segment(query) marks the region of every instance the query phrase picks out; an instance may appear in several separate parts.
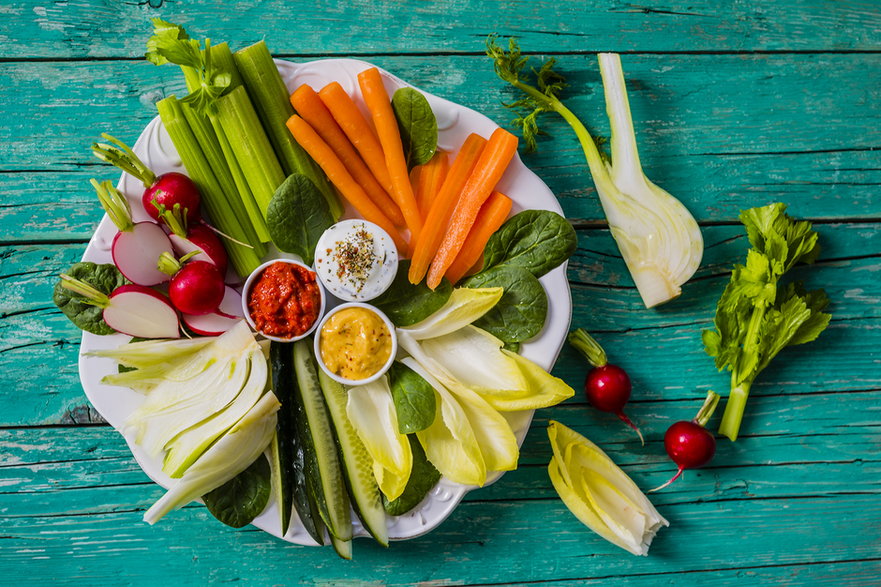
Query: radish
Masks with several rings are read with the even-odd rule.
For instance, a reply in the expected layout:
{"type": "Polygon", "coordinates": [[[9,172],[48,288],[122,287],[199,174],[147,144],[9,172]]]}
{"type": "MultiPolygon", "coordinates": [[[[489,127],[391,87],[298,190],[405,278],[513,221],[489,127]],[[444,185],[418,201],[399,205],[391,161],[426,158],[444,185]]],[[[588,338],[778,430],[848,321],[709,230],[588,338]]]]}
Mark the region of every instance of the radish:
{"type": "Polygon", "coordinates": [[[169,296],[174,307],[185,314],[198,315],[210,314],[216,312],[225,294],[224,276],[215,264],[205,261],[193,261],[189,260],[196,253],[191,253],[178,260],[169,254],[164,254],[160,257],[159,264],[160,269],[173,276],[169,285],[169,296]]]}
{"type": "Polygon", "coordinates": [[[241,318],[234,318],[218,313],[211,313],[209,314],[199,315],[183,314],[182,319],[187,328],[196,334],[207,336],[217,336],[229,330],[241,321],[241,318]]]}
{"type": "Polygon", "coordinates": [[[83,296],[87,302],[103,309],[102,316],[107,325],[121,333],[140,338],[179,338],[180,334],[178,316],[167,297],[153,289],[135,284],[128,284],[117,287],[109,296],[99,291],[91,285],[61,273],[62,287],[83,296]]]}
{"type": "Polygon", "coordinates": [[[590,404],[600,411],[614,414],[637,433],[642,444],[645,444],[641,431],[625,414],[623,409],[630,398],[632,386],[629,376],[621,367],[608,363],[605,352],[602,348],[584,329],[579,328],[569,334],[568,340],[588,361],[594,367],[586,374],[585,385],[585,393],[590,404]]]}
{"type": "Polygon", "coordinates": [[[228,257],[225,249],[219,237],[210,227],[203,223],[189,224],[186,217],[177,209],[173,211],[154,200],[153,204],[160,218],[171,231],[169,237],[176,253],[180,256],[197,253],[190,258],[214,263],[222,273],[226,272],[228,257]]]}
{"type": "Polygon", "coordinates": [[[678,467],[676,474],[669,481],[649,492],[657,491],[666,487],[680,477],[684,470],[701,467],[711,461],[715,453],[716,446],[715,437],[704,427],[714,412],[719,400],[719,395],[710,391],[703,405],[694,419],[690,421],[679,421],[670,426],[665,434],[664,441],[665,451],[678,467]]]}
{"type": "Polygon", "coordinates": [[[113,145],[98,143],[92,144],[92,151],[100,159],[115,166],[140,180],[146,188],[142,196],[142,204],[146,212],[155,220],[159,221],[158,210],[154,205],[154,201],[170,210],[180,209],[190,223],[199,221],[201,196],[194,182],[184,174],[171,172],[156,176],[137,156],[127,145],[106,133],[102,133],[101,137],[113,143],[113,145]]]}
{"type": "Polygon", "coordinates": [[[242,298],[241,294],[231,287],[227,285],[225,287],[225,294],[218,308],[217,313],[223,316],[239,319],[244,318],[244,312],[242,306],[242,298]]]}
{"type": "Polygon", "coordinates": [[[115,265],[126,278],[134,283],[145,286],[157,285],[169,281],[169,276],[158,269],[157,262],[161,254],[173,250],[172,243],[159,225],[149,221],[133,223],[130,208],[125,196],[108,181],[99,184],[94,178],[89,181],[95,189],[102,206],[119,231],[114,237],[111,247],[111,254],[115,265]]]}

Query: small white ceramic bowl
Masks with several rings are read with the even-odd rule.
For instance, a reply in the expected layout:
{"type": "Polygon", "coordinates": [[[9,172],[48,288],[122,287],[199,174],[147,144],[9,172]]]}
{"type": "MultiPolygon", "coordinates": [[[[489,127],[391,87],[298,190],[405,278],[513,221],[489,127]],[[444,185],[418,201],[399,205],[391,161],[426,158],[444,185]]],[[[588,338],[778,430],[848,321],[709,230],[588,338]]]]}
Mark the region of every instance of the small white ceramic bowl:
{"type": "Polygon", "coordinates": [[[395,279],[399,262],[397,250],[394,242],[387,232],[374,223],[359,219],[351,219],[338,222],[326,230],[319,239],[315,251],[315,270],[325,289],[341,300],[353,302],[365,302],[376,298],[386,291],[395,279]],[[355,282],[351,276],[339,275],[339,264],[333,255],[339,243],[352,240],[354,234],[363,229],[372,234],[374,262],[370,264],[369,277],[354,290],[355,282]]]}
{"type": "Polygon", "coordinates": [[[319,366],[332,380],[347,386],[355,386],[364,385],[375,381],[387,372],[394,361],[398,346],[395,328],[392,322],[382,311],[371,305],[359,302],[351,302],[339,305],[328,312],[320,321],[314,340],[314,352],[319,366]],[[365,379],[353,380],[342,377],[332,372],[325,364],[322,358],[320,346],[323,326],[334,314],[348,308],[362,308],[372,312],[380,318],[388,329],[391,339],[391,351],[388,360],[375,374],[365,379]]]}
{"type": "Polygon", "coordinates": [[[326,305],[326,294],[314,270],[306,264],[290,259],[275,259],[262,264],[258,267],[249,275],[244,284],[242,291],[242,309],[245,319],[252,328],[267,339],[279,342],[291,342],[299,340],[311,334],[317,328],[323,317],[326,305]],[[258,329],[250,313],[248,306],[248,301],[251,288],[254,282],[263,272],[267,268],[276,263],[285,263],[299,266],[307,270],[315,276],[315,282],[318,288],[320,301],[319,312],[317,317],[310,328],[302,334],[289,338],[285,338],[269,335],[258,329]]]}

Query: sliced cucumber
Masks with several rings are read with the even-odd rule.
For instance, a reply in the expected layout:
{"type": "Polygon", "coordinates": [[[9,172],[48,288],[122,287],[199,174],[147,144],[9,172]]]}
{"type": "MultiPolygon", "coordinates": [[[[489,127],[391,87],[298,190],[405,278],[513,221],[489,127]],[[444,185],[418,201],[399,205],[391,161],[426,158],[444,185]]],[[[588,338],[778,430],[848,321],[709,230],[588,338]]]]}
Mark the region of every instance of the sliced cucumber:
{"type": "Polygon", "coordinates": [[[290,346],[283,343],[273,341],[270,346],[270,363],[272,389],[282,405],[278,412],[276,432],[270,445],[271,485],[279,507],[282,536],[287,533],[292,513],[294,479],[293,460],[294,412],[292,408],[294,376],[290,346]]]}
{"type": "Polygon", "coordinates": [[[348,418],[346,410],[348,395],[344,387],[327,376],[323,371],[319,370],[318,374],[320,384],[332,421],[349,493],[355,510],[365,527],[380,544],[387,547],[388,543],[387,517],[383,506],[381,494],[374,477],[372,459],[348,418]]]}
{"type": "Polygon", "coordinates": [[[342,558],[346,560],[351,560],[353,551],[352,544],[352,539],[346,540],[340,540],[331,535],[331,542],[336,553],[342,558]]]}
{"type": "Polygon", "coordinates": [[[347,493],[334,437],[334,432],[319,382],[311,338],[307,338],[293,343],[294,349],[293,354],[294,368],[296,373],[299,402],[305,413],[317,468],[318,475],[312,475],[307,467],[307,480],[320,480],[320,493],[318,503],[323,519],[332,535],[342,541],[351,540],[353,533],[350,501],[347,493]]]}

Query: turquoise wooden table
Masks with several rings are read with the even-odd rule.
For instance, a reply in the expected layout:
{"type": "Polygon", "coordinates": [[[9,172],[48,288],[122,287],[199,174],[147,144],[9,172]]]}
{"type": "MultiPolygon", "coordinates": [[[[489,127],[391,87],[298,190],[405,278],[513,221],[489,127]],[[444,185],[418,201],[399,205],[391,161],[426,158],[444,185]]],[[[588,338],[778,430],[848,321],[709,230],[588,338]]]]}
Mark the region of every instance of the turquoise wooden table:
{"type": "MultiPolygon", "coordinates": [[[[703,2],[421,1],[182,3],[6,0],[0,8],[0,222],[2,293],[0,300],[0,582],[7,584],[205,584],[211,582],[402,585],[575,584],[877,584],[881,575],[881,163],[881,7],[873,1],[703,2]],[[418,86],[483,112],[503,125],[511,118],[499,100],[509,99],[482,50],[486,34],[516,35],[527,53],[556,57],[571,83],[566,102],[601,135],[607,133],[595,52],[621,51],[646,174],[685,202],[701,225],[707,247],[702,266],[679,299],[654,311],[644,309],[607,229],[577,142],[562,122],[550,121],[539,154],[522,156],[556,194],[579,235],[579,248],[569,264],[575,324],[591,330],[635,381],[631,414],[647,435],[645,448],[617,420],[590,409],[580,394],[556,408],[539,410],[523,447],[520,468],[486,489],[471,493],[449,519],[429,535],[383,548],[358,539],[353,562],[340,561],[331,550],[293,546],[252,528],[231,530],[214,521],[202,506],[192,504],[151,527],[141,521],[144,510],[163,493],[138,468],[120,436],[91,409],[80,387],[77,368],[80,333],[50,302],[56,275],[80,258],[101,214],[87,179],[115,175],[92,158],[87,147],[104,130],[131,141],[155,114],[154,101],[183,89],[177,72],[143,62],[144,45],[153,16],[180,22],[195,34],[241,47],[263,37],[277,56],[299,60],[352,55],[373,62],[418,86]],[[700,341],[733,265],[748,248],[736,215],[743,208],[785,201],[792,215],[813,220],[824,249],[816,266],[796,270],[809,286],[827,288],[834,320],[817,342],[785,351],[755,385],[739,441],[720,440],[716,460],[651,498],[672,526],[660,532],[647,558],[634,557],[601,540],[577,521],[558,499],[545,472],[550,453],[545,430],[548,419],[562,420],[598,443],[645,489],[658,485],[674,471],[661,446],[664,431],[674,420],[691,418],[709,389],[726,390],[728,376],[716,372],[700,341]]],[[[553,372],[580,389],[585,367],[572,349],[564,349],[553,372]]]]}

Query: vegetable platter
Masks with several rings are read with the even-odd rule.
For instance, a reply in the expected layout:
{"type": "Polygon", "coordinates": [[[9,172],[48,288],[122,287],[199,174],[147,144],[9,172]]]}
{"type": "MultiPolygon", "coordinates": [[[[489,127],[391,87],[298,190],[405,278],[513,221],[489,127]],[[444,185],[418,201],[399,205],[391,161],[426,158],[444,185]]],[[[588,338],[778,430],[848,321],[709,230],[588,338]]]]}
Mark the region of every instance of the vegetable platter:
{"type": "MultiPolygon", "coordinates": [[[[109,423],[121,431],[128,416],[144,401],[142,395],[127,389],[102,383],[102,378],[117,370],[113,360],[88,354],[92,352],[116,348],[129,340],[123,335],[99,336],[85,332],[83,336],[79,367],[82,384],[90,401],[109,423]]],[[[571,316],[571,302],[565,262],[541,277],[540,282],[549,298],[547,320],[540,334],[522,345],[519,352],[546,370],[552,368],[564,342],[571,316]]],[[[421,505],[405,514],[389,518],[389,537],[393,539],[411,538],[430,531],[447,518],[466,492],[476,488],[443,478],[421,505]]],[[[359,72],[372,67],[370,63],[349,59],[326,59],[302,63],[276,60],[278,69],[291,93],[303,83],[318,88],[337,81],[356,101],[360,99],[357,77],[359,72]]],[[[453,157],[471,132],[488,137],[498,125],[485,116],[446,99],[423,92],[437,119],[438,147],[453,157]]],[[[556,198],[546,185],[515,156],[497,187],[513,201],[512,213],[530,209],[543,209],[563,214],[556,198]]],[[[143,162],[157,174],[184,171],[181,160],[158,116],[149,123],[132,148],[143,162]]],[[[93,235],[83,259],[98,263],[110,262],[110,248],[116,229],[106,216],[93,235]]],[[[129,432],[125,438],[140,466],[156,482],[167,487],[172,480],[162,470],[161,460],[145,452],[129,432]]],[[[253,521],[254,525],[276,536],[283,536],[276,501],[271,501],[269,507],[253,521]]],[[[518,443],[522,443],[531,419],[532,410],[514,416],[514,427],[518,443]]],[[[316,544],[301,526],[294,525],[283,537],[289,541],[301,544],[316,544]]],[[[131,197],[141,192],[138,180],[124,173],[117,187],[131,197]]],[[[389,95],[408,84],[390,73],[382,71],[382,78],[389,95]]],[[[266,258],[292,256],[272,248],[266,258]]],[[[142,220],[143,211],[133,210],[134,221],[142,220]]],[[[344,217],[357,217],[357,213],[348,206],[344,217]]],[[[356,522],[356,536],[368,534],[356,522]]],[[[497,473],[487,478],[487,484],[495,481],[501,474],[497,473]]]]}

